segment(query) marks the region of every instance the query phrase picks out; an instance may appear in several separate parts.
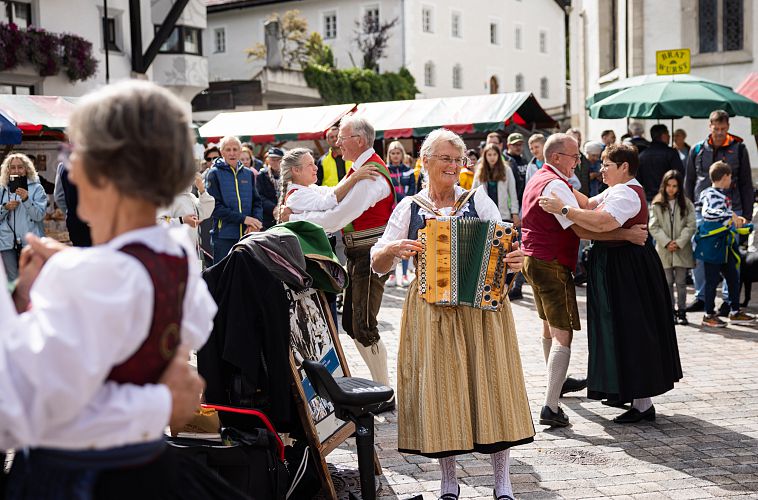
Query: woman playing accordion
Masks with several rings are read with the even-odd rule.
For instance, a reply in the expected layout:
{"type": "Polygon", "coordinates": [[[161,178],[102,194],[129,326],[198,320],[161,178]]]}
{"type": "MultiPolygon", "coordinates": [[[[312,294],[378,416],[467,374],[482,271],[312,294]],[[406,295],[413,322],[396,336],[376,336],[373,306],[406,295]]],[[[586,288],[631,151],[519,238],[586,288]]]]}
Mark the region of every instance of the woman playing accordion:
{"type": "MultiPolygon", "coordinates": [[[[398,362],[398,446],[400,451],[439,459],[442,471],[441,499],[458,499],[459,489],[455,474],[455,455],[476,452],[491,454],[495,478],[495,498],[500,500],[513,498],[509,475],[509,447],[533,441],[534,430],[527,398],[514,323],[509,302],[505,300],[499,310],[489,310],[462,305],[452,307],[432,304],[421,298],[417,279],[410,284],[403,309],[398,362]]],[[[442,216],[465,217],[501,222],[499,210],[484,190],[476,190],[472,195],[456,185],[461,168],[465,162],[465,145],[460,137],[444,128],[430,133],[423,143],[420,154],[429,179],[428,186],[417,195],[417,201],[409,196],[397,205],[382,236],[371,250],[372,270],[382,275],[393,269],[400,259],[411,257],[423,249],[417,235],[428,220],[442,216]]],[[[519,271],[523,262],[523,253],[516,247],[503,258],[509,270],[519,271]]]]}

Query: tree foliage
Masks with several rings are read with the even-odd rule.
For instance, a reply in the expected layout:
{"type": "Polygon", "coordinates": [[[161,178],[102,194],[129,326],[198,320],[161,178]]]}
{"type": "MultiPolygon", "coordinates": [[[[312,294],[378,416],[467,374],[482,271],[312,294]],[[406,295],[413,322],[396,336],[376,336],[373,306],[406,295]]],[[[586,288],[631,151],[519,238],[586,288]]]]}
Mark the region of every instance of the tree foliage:
{"type": "MultiPolygon", "coordinates": [[[[287,11],[282,16],[278,13],[274,13],[269,16],[268,21],[279,21],[279,27],[278,37],[280,41],[280,47],[283,65],[288,68],[296,67],[304,61],[307,42],[308,44],[308,29],[307,20],[301,16],[300,11],[296,9],[287,11]]],[[[257,60],[266,58],[266,47],[264,43],[258,43],[252,47],[245,50],[248,59],[257,60]]]]}
{"type": "Polygon", "coordinates": [[[415,80],[406,68],[402,68],[396,73],[387,73],[379,74],[372,70],[357,68],[339,69],[318,65],[308,65],[305,69],[305,77],[309,86],[318,89],[323,99],[325,104],[357,103],[396,100],[414,99],[418,91],[415,86],[415,80]]]}
{"type": "Polygon", "coordinates": [[[363,68],[370,70],[377,71],[379,60],[383,58],[390,38],[390,30],[398,23],[398,18],[382,23],[367,11],[362,20],[355,20],[356,27],[354,40],[363,56],[363,68]]]}

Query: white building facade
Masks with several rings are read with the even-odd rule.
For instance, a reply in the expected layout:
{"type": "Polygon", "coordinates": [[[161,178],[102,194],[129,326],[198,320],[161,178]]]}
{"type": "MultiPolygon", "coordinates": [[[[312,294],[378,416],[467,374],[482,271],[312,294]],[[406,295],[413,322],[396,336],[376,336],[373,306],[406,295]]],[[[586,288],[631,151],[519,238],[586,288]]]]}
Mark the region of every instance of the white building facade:
{"type": "MultiPolygon", "coordinates": [[[[73,82],[62,71],[56,75],[43,77],[30,65],[22,65],[10,70],[0,72],[0,93],[72,96],[80,96],[91,90],[106,84],[106,56],[108,79],[111,83],[128,78],[143,77],[132,72],[132,51],[129,4],[128,0],[107,0],[107,13],[101,0],[0,0],[0,23],[14,23],[21,29],[34,26],[56,34],[73,33],[92,43],[92,55],[98,62],[96,74],[86,80],[73,82]]],[[[167,88],[189,104],[193,97],[208,86],[208,69],[207,58],[203,52],[206,23],[206,9],[204,0],[190,0],[182,12],[171,35],[143,76],[167,88]]],[[[174,3],[172,0],[153,0],[149,2],[142,1],[140,12],[142,52],[146,51],[157,30],[174,3]]]]}
{"type": "MultiPolygon", "coordinates": [[[[619,138],[626,130],[626,120],[591,120],[584,107],[585,99],[604,86],[627,77],[656,72],[656,50],[689,48],[691,52],[691,75],[706,78],[736,88],[750,72],[758,71],[758,37],[755,32],[758,22],[758,6],[754,0],[668,0],[664,2],[656,0],[574,0],[569,14],[571,123],[584,131],[585,138],[599,140],[602,129],[613,129],[619,138]]],[[[754,168],[758,163],[758,156],[749,118],[735,117],[730,120],[730,132],[743,138],[748,148],[754,168]]],[[[708,132],[708,119],[698,120],[686,118],[674,121],[674,128],[682,128],[688,133],[687,142],[691,145],[705,138],[708,132]]],[[[645,125],[649,135],[649,128],[657,121],[648,121],[645,125]]],[[[667,119],[664,123],[671,127],[671,121],[667,119]]]]}
{"type": "Polygon", "coordinates": [[[262,0],[206,0],[208,7],[208,35],[204,49],[209,57],[210,81],[248,80],[260,71],[265,61],[247,61],[244,50],[264,41],[264,23],[271,14],[297,9],[306,20],[310,31],[318,31],[333,50],[338,68],[361,66],[362,57],[354,41],[357,22],[367,14],[386,22],[397,19],[397,25],[392,29],[385,57],[379,61],[380,71],[396,71],[405,66],[415,78],[420,98],[424,98],[520,91],[531,91],[549,112],[561,112],[567,102],[565,80],[565,13],[559,2],[552,0],[473,0],[463,3],[457,0],[302,0],[273,2],[262,0]]]}

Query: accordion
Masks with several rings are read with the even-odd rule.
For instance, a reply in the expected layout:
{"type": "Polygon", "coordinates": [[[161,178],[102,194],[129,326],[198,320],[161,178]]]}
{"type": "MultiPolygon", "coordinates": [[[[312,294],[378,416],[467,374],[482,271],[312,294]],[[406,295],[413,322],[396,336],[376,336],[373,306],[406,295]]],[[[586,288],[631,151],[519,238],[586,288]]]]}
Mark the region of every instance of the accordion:
{"type": "Polygon", "coordinates": [[[425,221],[427,226],[419,231],[419,241],[424,249],[418,255],[418,288],[420,296],[428,303],[447,306],[465,305],[480,309],[497,311],[501,308],[505,293],[506,269],[504,258],[511,248],[511,242],[517,233],[510,226],[500,222],[482,220],[477,218],[442,217],[425,221]]]}

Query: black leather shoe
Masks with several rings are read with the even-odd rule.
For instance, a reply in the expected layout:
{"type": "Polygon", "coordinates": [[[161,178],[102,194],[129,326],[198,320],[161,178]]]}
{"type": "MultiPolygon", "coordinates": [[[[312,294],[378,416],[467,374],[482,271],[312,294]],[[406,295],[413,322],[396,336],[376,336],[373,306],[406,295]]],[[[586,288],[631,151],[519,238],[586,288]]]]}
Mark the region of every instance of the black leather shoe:
{"type": "Polygon", "coordinates": [[[628,409],[629,401],[612,400],[608,399],[607,400],[603,400],[600,402],[604,405],[612,407],[624,409],[628,409]]]}
{"type": "Polygon", "coordinates": [[[686,314],[686,311],[682,310],[678,310],[680,311],[677,311],[677,323],[684,326],[689,324],[686,314]]]}
{"type": "Polygon", "coordinates": [[[587,382],[586,378],[577,378],[567,377],[563,384],[561,389],[560,396],[561,397],[568,393],[575,392],[585,389],[587,386],[587,382]]]}
{"type": "Polygon", "coordinates": [[[718,312],[718,316],[721,317],[728,317],[731,311],[730,310],[730,306],[728,303],[722,302],[719,308],[718,312]]]}
{"type": "Polygon", "coordinates": [[[686,310],[686,312],[702,312],[705,310],[705,306],[704,301],[697,299],[694,300],[694,301],[687,305],[686,310]]]}
{"type": "Polygon", "coordinates": [[[632,408],[620,415],[614,418],[613,421],[620,424],[637,423],[643,420],[648,421],[655,421],[655,409],[652,405],[648,410],[641,412],[634,408],[632,408]]]}
{"type": "Polygon", "coordinates": [[[549,406],[544,406],[541,411],[540,416],[539,425],[547,425],[553,427],[565,427],[569,425],[569,418],[565,414],[560,406],[557,412],[552,411],[549,406]]]}
{"type": "Polygon", "coordinates": [[[498,497],[496,494],[495,490],[493,490],[493,499],[496,500],[515,500],[512,496],[508,495],[502,495],[498,497]]]}
{"type": "Polygon", "coordinates": [[[373,413],[376,415],[383,413],[388,412],[394,411],[396,408],[395,398],[394,396],[388,401],[387,401],[379,406],[378,409],[373,413]]]}

